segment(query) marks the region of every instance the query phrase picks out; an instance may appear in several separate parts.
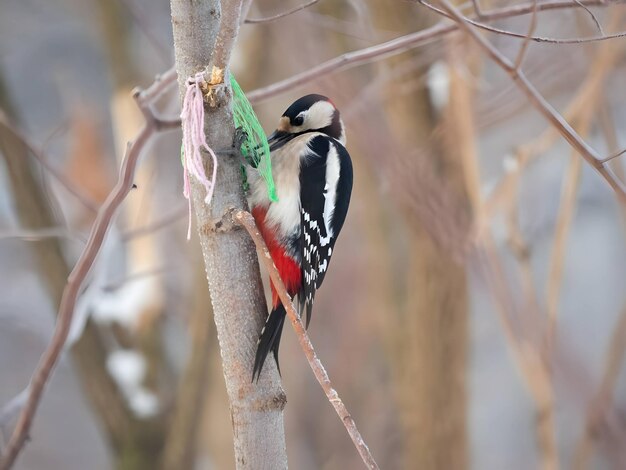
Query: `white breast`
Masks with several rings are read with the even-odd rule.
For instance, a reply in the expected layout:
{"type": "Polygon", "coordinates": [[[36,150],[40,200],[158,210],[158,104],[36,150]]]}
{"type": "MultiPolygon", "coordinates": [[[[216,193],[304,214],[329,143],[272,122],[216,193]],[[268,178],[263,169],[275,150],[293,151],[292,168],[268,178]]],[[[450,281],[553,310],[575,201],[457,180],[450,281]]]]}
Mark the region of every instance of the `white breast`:
{"type": "Polygon", "coordinates": [[[301,160],[308,152],[306,147],[310,139],[314,137],[319,133],[310,133],[295,138],[288,143],[271,154],[272,172],[278,198],[278,202],[270,202],[267,193],[267,188],[264,181],[257,172],[252,171],[249,178],[250,184],[249,204],[252,208],[259,206],[268,208],[266,223],[271,227],[276,227],[281,234],[286,235],[291,234],[300,225],[300,182],[299,177],[301,160]]]}

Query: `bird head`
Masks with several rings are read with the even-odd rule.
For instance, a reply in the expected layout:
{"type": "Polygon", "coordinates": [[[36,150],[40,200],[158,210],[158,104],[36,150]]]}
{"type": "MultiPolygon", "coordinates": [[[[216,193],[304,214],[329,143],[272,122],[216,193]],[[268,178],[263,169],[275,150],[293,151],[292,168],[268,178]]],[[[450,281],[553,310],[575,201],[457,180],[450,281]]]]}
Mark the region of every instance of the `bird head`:
{"type": "Polygon", "coordinates": [[[320,132],[338,140],[343,144],[345,143],[345,135],[340,114],[334,105],[327,97],[316,94],[311,94],[300,98],[287,108],[280,119],[276,131],[267,138],[272,151],[278,149],[297,136],[310,132],[320,132]]]}

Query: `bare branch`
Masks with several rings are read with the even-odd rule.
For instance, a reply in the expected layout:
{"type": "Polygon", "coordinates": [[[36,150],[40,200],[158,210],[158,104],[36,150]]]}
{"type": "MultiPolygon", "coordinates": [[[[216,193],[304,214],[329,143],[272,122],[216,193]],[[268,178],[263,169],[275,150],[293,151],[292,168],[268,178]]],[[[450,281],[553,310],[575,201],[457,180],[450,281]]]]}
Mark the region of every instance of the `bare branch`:
{"type": "Polygon", "coordinates": [[[601,25],[594,13],[585,5],[579,0],[573,0],[573,1],[587,12],[590,16],[596,27],[602,36],[606,35],[605,34],[601,25]]]}
{"type": "Polygon", "coordinates": [[[479,28],[493,33],[540,43],[563,45],[576,45],[604,41],[614,39],[622,38],[626,36],[626,32],[621,32],[605,35],[577,38],[557,38],[537,36],[532,36],[527,34],[523,34],[501,29],[483,24],[472,20],[468,20],[469,23],[479,28]]]}
{"type": "Polygon", "coordinates": [[[163,275],[172,269],[171,266],[161,265],[156,267],[143,270],[129,274],[119,279],[113,281],[101,287],[101,290],[108,293],[113,292],[121,288],[128,283],[137,280],[145,278],[163,275]]]}
{"type": "Polygon", "coordinates": [[[581,168],[581,160],[576,155],[572,155],[561,187],[561,199],[557,219],[553,243],[549,263],[549,272],[546,291],[546,306],[548,318],[548,327],[546,335],[549,346],[553,346],[556,334],[559,305],[566,253],[568,235],[575,215],[578,189],[580,180],[581,168]]]}
{"type": "MultiPolygon", "coordinates": [[[[580,182],[582,166],[581,159],[576,156],[575,151],[572,151],[568,168],[563,178],[561,190],[561,200],[557,218],[552,250],[550,257],[546,296],[547,319],[548,323],[546,335],[548,348],[552,348],[555,345],[560,296],[567,248],[567,239],[576,211],[578,189],[580,182]]],[[[593,118],[600,100],[596,100],[583,110],[577,119],[577,127],[581,134],[585,135],[589,133],[593,118]]]]}
{"type": "Polygon", "coordinates": [[[160,60],[166,64],[170,61],[171,51],[169,45],[165,43],[161,39],[154,31],[149,22],[150,19],[134,0],[122,0],[121,2],[133,19],[138,28],[145,36],[153,48],[158,53],[160,60]]]}
{"type": "Polygon", "coordinates": [[[530,102],[552,125],[561,135],[608,183],[617,195],[621,203],[626,204],[626,190],[623,183],[614,175],[611,169],[603,165],[602,159],[556,110],[546,100],[526,77],[521,70],[516,69],[515,65],[498,51],[494,46],[475,31],[460,12],[447,0],[438,0],[443,9],[456,21],[460,28],[466,31],[470,36],[496,64],[500,66],[512,79],[524,94],[528,97],[530,102]]]}
{"type": "Polygon", "coordinates": [[[31,230],[24,229],[18,230],[8,230],[0,231],[0,240],[5,239],[21,239],[25,241],[39,241],[51,238],[65,238],[69,240],[74,240],[84,244],[88,241],[85,238],[79,234],[71,231],[64,227],[50,227],[50,228],[31,230]]]}
{"type": "Polygon", "coordinates": [[[479,0],[472,0],[472,4],[473,6],[474,12],[477,18],[481,19],[483,16],[483,15],[479,2],[479,0]]]}
{"type": "Polygon", "coordinates": [[[546,358],[530,345],[527,339],[517,332],[511,317],[518,309],[509,285],[506,281],[504,269],[491,233],[486,233],[476,247],[484,277],[489,285],[495,307],[506,337],[508,345],[523,376],[526,387],[535,404],[536,414],[536,426],[537,438],[541,451],[541,469],[546,470],[558,470],[558,455],[555,432],[555,419],[554,398],[549,369],[546,358]]]}
{"type": "Polygon", "coordinates": [[[319,2],[321,0],[311,0],[304,4],[286,11],[269,17],[257,18],[247,18],[243,23],[250,24],[255,24],[271,22],[281,18],[283,18],[297,12],[307,8],[319,2]]]}
{"type": "MultiPolygon", "coordinates": [[[[511,189],[515,187],[515,181],[521,171],[540,155],[545,154],[559,136],[555,128],[549,127],[539,136],[518,149],[513,164],[513,169],[507,173],[498,183],[485,204],[483,220],[476,220],[475,232],[481,232],[485,222],[491,219],[497,208],[502,206],[504,202],[512,197],[511,189]]],[[[619,53],[619,48],[610,43],[604,43],[599,49],[590,66],[588,75],[578,88],[576,93],[563,113],[564,118],[568,121],[572,121],[576,119],[597,102],[601,100],[600,95],[604,82],[610,71],[612,71],[619,53]]],[[[612,15],[616,24],[620,19],[619,15],[612,15]]]]}
{"type": "Polygon", "coordinates": [[[93,212],[98,211],[98,203],[73,184],[65,175],[50,164],[42,151],[29,141],[29,139],[20,131],[10,123],[4,113],[0,109],[0,125],[18,139],[48,172],[56,178],[62,186],[80,202],[84,207],[93,212]]]}
{"type": "Polygon", "coordinates": [[[515,68],[519,71],[520,68],[526,54],[529,42],[536,28],[537,24],[537,0],[534,0],[532,13],[531,20],[529,24],[528,32],[524,40],[516,58],[515,63],[515,68]]]}
{"type": "Polygon", "coordinates": [[[126,232],[122,234],[122,241],[126,242],[133,239],[152,234],[157,231],[182,219],[188,212],[187,206],[183,205],[161,218],[143,227],[140,227],[126,232]]]}
{"type": "Polygon", "coordinates": [[[93,226],[86,246],[77,263],[71,272],[61,300],[58,317],[53,336],[48,346],[34,372],[30,382],[28,398],[4,453],[0,460],[0,470],[10,470],[27,440],[31,426],[45,387],[63,350],[68,336],[77,299],[81,288],[101,248],[104,239],[118,208],[132,188],[134,172],[142,151],[150,139],[158,129],[151,113],[150,102],[146,97],[154,98],[164,91],[171,81],[158,80],[145,92],[136,89],[134,96],[140,109],[148,119],[138,136],[128,147],[122,166],[118,182],[99,211],[93,226]]]}
{"type": "Polygon", "coordinates": [[[606,158],[601,160],[601,161],[603,164],[608,162],[612,160],[621,156],[626,153],[626,149],[624,149],[606,158]]]}
{"type": "MultiPolygon", "coordinates": [[[[386,57],[399,54],[407,50],[427,44],[443,36],[459,29],[457,24],[440,23],[429,28],[413,33],[373,46],[344,54],[329,60],[300,73],[265,87],[254,90],[247,95],[251,103],[257,103],[329,74],[386,57]]],[[[533,2],[492,10],[483,14],[481,20],[486,21],[493,21],[506,18],[521,16],[533,12],[533,2]]],[[[537,10],[541,11],[574,8],[579,6],[570,0],[548,0],[541,2],[537,2],[537,10]]],[[[602,0],[580,0],[582,4],[594,6],[605,6],[606,2],[602,0]]],[[[623,3],[623,0],[615,3],[623,3]]]]}
{"type": "Polygon", "coordinates": [[[253,217],[248,211],[237,211],[234,217],[249,233],[270,275],[271,279],[286,310],[304,353],[315,376],[345,427],[367,468],[372,469],[379,468],[359,432],[353,419],[334,388],[325,369],[317,356],[312,344],[288,293],[262,236],[257,227],[253,217]]]}
{"type": "Polygon", "coordinates": [[[587,468],[593,451],[593,447],[600,427],[606,420],[608,412],[614,404],[614,392],[618,378],[623,367],[624,357],[626,350],[626,305],[622,310],[614,328],[606,356],[602,379],[587,411],[583,430],[576,447],[574,461],[576,470],[582,470],[587,468]]]}
{"type": "MultiPolygon", "coordinates": [[[[465,21],[478,28],[492,33],[524,40],[525,41],[531,41],[541,43],[563,45],[576,45],[610,40],[625,37],[626,33],[624,31],[607,35],[602,32],[600,36],[565,38],[555,38],[551,37],[535,36],[530,33],[524,34],[502,29],[488,25],[467,17],[465,17],[465,21]]],[[[420,4],[448,18],[453,19],[448,13],[423,0],[415,0],[420,4]]],[[[483,15],[484,20],[489,20],[483,15]]]]}

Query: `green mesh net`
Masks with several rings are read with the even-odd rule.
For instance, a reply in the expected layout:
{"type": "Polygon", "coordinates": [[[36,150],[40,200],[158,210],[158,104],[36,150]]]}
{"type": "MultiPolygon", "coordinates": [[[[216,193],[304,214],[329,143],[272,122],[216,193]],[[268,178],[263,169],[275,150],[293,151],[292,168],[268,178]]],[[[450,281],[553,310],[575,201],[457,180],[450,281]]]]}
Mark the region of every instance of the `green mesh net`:
{"type": "MultiPolygon", "coordinates": [[[[245,132],[246,138],[241,147],[241,151],[244,157],[253,168],[261,175],[265,182],[267,187],[269,199],[274,202],[278,200],[272,174],[269,145],[266,138],[265,133],[250,103],[231,72],[230,77],[230,82],[233,92],[233,114],[235,127],[240,128],[245,132]]],[[[244,182],[244,189],[248,190],[246,168],[242,165],[242,174],[244,182]]]]}

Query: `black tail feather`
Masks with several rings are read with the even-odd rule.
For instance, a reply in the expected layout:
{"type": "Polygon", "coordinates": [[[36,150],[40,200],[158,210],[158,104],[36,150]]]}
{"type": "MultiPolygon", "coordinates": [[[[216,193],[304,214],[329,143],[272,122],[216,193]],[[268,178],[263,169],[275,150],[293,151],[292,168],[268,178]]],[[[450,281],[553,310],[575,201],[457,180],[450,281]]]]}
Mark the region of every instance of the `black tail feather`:
{"type": "Polygon", "coordinates": [[[305,328],[308,329],[310,323],[312,312],[312,308],[313,302],[311,301],[307,302],[305,293],[302,291],[298,294],[299,306],[299,310],[301,321],[305,311],[306,313],[306,317],[305,328]]]}
{"type": "Polygon", "coordinates": [[[258,379],[262,370],[265,361],[271,350],[272,351],[279,371],[280,372],[278,357],[279,346],[284,322],[286,315],[286,311],[283,305],[279,304],[270,314],[267,319],[258,341],[252,380],[258,379]]]}
{"type": "Polygon", "coordinates": [[[279,375],[281,374],[278,355],[280,342],[283,328],[285,320],[286,313],[283,305],[281,304],[279,308],[282,308],[283,313],[280,320],[277,333],[276,338],[272,347],[272,351],[274,356],[279,375]]]}

